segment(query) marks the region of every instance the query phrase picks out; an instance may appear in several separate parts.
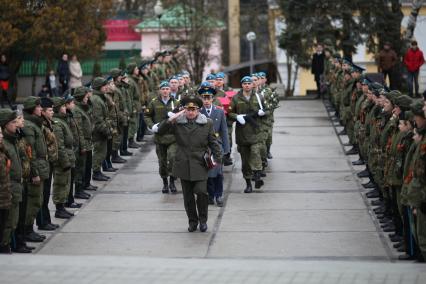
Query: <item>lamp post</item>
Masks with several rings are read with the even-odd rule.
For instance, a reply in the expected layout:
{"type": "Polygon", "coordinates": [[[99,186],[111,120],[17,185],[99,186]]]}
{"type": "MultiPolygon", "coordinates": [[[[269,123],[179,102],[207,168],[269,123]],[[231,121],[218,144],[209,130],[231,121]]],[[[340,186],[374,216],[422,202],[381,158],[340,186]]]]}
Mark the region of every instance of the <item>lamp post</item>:
{"type": "Polygon", "coordinates": [[[253,44],[254,46],[254,42],[256,39],[256,35],[255,33],[251,31],[246,34],[246,37],[249,42],[250,52],[250,74],[253,74],[254,70],[254,49],[253,44]]]}
{"type": "Polygon", "coordinates": [[[161,0],[157,0],[157,1],[154,7],[154,12],[158,19],[158,35],[159,47],[159,51],[161,51],[161,18],[163,14],[163,8],[161,0]]]}

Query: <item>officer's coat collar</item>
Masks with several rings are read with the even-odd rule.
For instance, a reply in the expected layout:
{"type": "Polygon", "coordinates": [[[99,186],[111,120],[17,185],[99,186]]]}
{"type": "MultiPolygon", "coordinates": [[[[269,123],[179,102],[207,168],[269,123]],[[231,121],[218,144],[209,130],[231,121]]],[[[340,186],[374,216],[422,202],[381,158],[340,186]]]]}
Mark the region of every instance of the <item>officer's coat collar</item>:
{"type": "MultiPolygon", "coordinates": [[[[207,123],[207,117],[203,114],[199,113],[198,117],[196,118],[195,123],[203,125],[207,123]]],[[[185,115],[181,115],[183,116],[178,117],[176,121],[179,124],[187,124],[188,122],[188,120],[185,115]]]]}

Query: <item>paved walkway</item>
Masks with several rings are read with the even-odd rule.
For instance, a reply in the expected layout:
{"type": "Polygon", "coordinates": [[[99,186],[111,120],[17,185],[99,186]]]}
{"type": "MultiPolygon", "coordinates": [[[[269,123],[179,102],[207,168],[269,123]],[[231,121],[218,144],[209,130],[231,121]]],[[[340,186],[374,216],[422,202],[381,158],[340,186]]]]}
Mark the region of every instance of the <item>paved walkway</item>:
{"type": "Polygon", "coordinates": [[[239,156],[234,149],[235,167],[226,167],[225,186],[225,204],[223,208],[209,207],[208,233],[188,233],[182,195],[161,195],[161,180],[158,176],[155,151],[147,141],[143,151],[133,158],[67,223],[37,250],[38,256],[26,257],[24,261],[18,256],[0,259],[0,279],[16,279],[20,270],[14,268],[19,262],[19,267],[35,270],[41,265],[52,273],[63,276],[68,264],[76,274],[82,268],[82,275],[96,275],[87,283],[103,283],[121,278],[128,281],[143,276],[163,282],[180,282],[177,277],[181,277],[191,283],[206,276],[207,282],[248,282],[319,283],[321,279],[328,283],[400,283],[414,283],[425,278],[423,266],[412,264],[391,264],[397,255],[391,248],[387,236],[377,230],[377,223],[367,206],[363,191],[348,157],[343,154],[343,149],[321,101],[284,101],[276,113],[272,153],[274,157],[270,162],[264,188],[252,194],[242,193],[245,184],[240,171],[241,166],[239,156]],[[4,274],[4,267],[11,269],[11,273],[4,274]],[[69,257],[94,255],[94,258],[69,257]],[[115,256],[134,256],[138,258],[124,258],[115,256]],[[181,270],[184,276],[174,273],[181,270]],[[55,257],[50,255],[67,255],[55,257]],[[200,269],[191,270],[194,266],[200,269]]]}

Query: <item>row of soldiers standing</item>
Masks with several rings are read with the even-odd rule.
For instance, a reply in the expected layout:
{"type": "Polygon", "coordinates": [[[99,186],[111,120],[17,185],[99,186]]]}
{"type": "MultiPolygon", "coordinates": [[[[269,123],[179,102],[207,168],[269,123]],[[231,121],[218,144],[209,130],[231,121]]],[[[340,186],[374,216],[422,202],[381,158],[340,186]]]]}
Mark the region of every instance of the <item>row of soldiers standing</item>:
{"type": "Polygon", "coordinates": [[[362,186],[372,190],[366,194],[366,198],[372,198],[371,205],[376,206],[373,210],[384,232],[389,232],[389,238],[394,243],[393,247],[404,254],[399,256],[399,260],[416,260],[423,263],[426,256],[426,104],[424,99],[414,99],[396,90],[390,90],[379,82],[374,82],[367,74],[363,74],[364,69],[341,57],[337,54],[326,59],[325,66],[325,79],[327,83],[331,102],[330,109],[335,111],[334,120],[345,127],[338,135],[348,135],[350,141],[344,146],[354,146],[345,154],[350,155],[359,155],[359,160],[351,162],[355,165],[366,165],[366,169],[358,173],[358,177],[370,179],[362,186]]]}
{"type": "Polygon", "coordinates": [[[129,64],[126,70],[129,74],[118,69],[112,69],[109,78],[96,77],[89,85],[65,91],[62,97],[46,98],[29,97],[24,100],[22,114],[5,108],[0,110],[1,141],[0,150],[0,252],[5,253],[12,251],[19,253],[30,253],[35,247],[29,246],[26,242],[43,242],[47,237],[34,231],[34,221],[40,230],[51,231],[57,229],[58,225],[52,223],[48,205],[52,193],[52,200],[56,207],[55,218],[70,219],[74,214],[66,208],[79,208],[83,204],[75,202],[74,198],[87,199],[91,196],[86,190],[94,190],[98,188],[90,184],[90,180],[106,181],[111,179],[101,171],[110,172],[117,171],[111,164],[127,162],[119,155],[128,156],[133,155],[127,148],[140,148],[136,141],[144,106],[148,101],[147,94],[156,92],[157,87],[155,82],[178,67],[178,62],[172,56],[170,50],[156,55],[155,59],[142,62],[139,68],[134,64],[129,64]]]}

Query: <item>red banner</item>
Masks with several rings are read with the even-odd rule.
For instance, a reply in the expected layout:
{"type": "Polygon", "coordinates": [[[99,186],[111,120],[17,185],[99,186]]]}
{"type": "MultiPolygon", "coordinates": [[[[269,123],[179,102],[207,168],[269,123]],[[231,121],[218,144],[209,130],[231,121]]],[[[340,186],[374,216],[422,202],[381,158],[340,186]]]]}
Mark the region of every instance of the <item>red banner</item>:
{"type": "Polygon", "coordinates": [[[140,34],[136,33],[133,28],[136,25],[141,21],[137,20],[108,20],[104,22],[104,27],[106,31],[107,37],[107,41],[139,41],[141,38],[140,34]]]}

